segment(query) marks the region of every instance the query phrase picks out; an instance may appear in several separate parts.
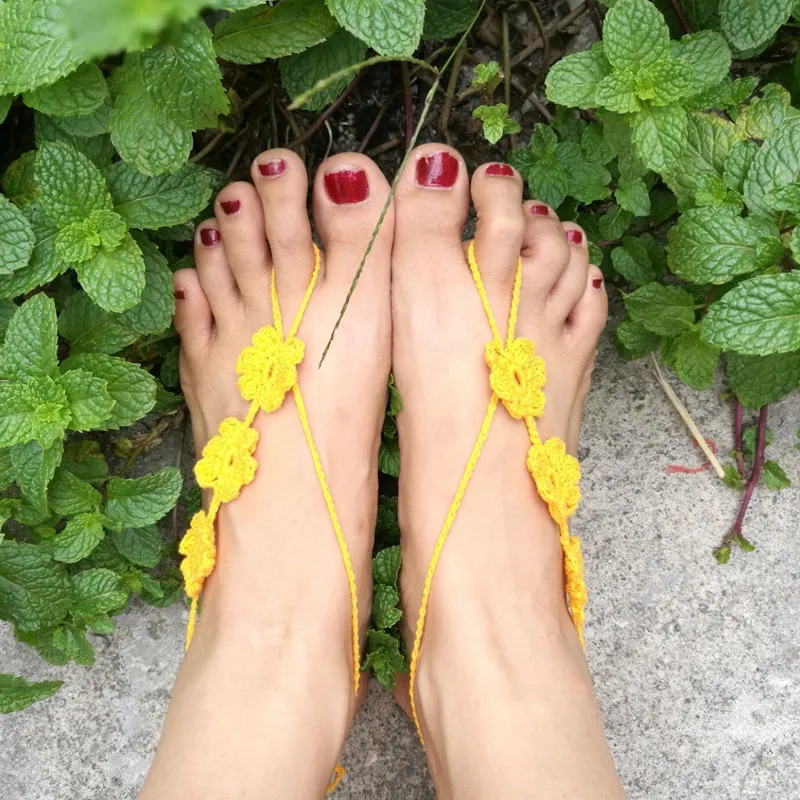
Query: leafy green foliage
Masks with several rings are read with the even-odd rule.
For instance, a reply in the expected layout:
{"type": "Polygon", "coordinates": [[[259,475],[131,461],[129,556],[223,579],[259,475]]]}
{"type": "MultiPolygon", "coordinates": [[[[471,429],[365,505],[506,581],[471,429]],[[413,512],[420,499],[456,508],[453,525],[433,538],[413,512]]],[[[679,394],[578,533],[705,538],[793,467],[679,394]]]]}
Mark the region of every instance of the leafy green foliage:
{"type": "Polygon", "coordinates": [[[474,110],[473,116],[482,121],[483,135],[489,142],[495,144],[505,135],[518,133],[521,129],[520,123],[508,116],[509,110],[507,104],[499,103],[491,106],[480,106],[474,110]]]}
{"type": "Polygon", "coordinates": [[[62,685],[62,681],[45,681],[33,683],[20,676],[5,674],[0,674],[0,714],[8,713],[21,710],[38,701],[52,696],[62,685]]]}

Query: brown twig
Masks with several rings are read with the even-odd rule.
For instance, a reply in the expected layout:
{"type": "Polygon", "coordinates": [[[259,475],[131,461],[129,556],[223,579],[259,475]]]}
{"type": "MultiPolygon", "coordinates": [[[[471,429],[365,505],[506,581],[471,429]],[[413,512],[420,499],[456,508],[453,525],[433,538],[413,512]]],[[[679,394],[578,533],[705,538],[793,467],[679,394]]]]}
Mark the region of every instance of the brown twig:
{"type": "Polygon", "coordinates": [[[535,0],[529,0],[529,6],[536,25],[543,43],[543,62],[545,73],[549,66],[551,54],[550,39],[539,12],[537,8],[535,0]]]}
{"type": "Polygon", "coordinates": [[[408,63],[406,62],[400,62],[403,91],[404,107],[404,120],[405,126],[404,128],[406,143],[410,142],[414,130],[413,107],[413,102],[408,63]]]}
{"type": "Polygon", "coordinates": [[[447,144],[451,145],[452,141],[449,132],[449,121],[456,87],[466,51],[463,45],[456,53],[454,57],[446,91],[442,106],[440,121],[441,133],[447,144]]]}
{"type": "Polygon", "coordinates": [[[502,50],[503,68],[504,90],[504,101],[507,107],[510,108],[511,102],[511,75],[509,26],[508,11],[503,11],[501,16],[502,32],[502,50]]]}
{"type": "Polygon", "coordinates": [[[377,131],[380,124],[383,118],[391,105],[397,97],[398,93],[396,92],[389,95],[377,113],[367,133],[362,140],[357,152],[364,153],[369,143],[377,131]]]}
{"type": "Polygon", "coordinates": [[[367,155],[372,158],[392,150],[396,148],[404,143],[404,136],[397,136],[389,140],[367,152],[367,155]]]}
{"type": "Polygon", "coordinates": [[[683,8],[682,7],[680,0],[670,0],[672,7],[686,34],[689,34],[693,33],[693,29],[683,8]]]}
{"type": "MultiPolygon", "coordinates": [[[[547,30],[550,37],[564,29],[570,25],[586,11],[589,3],[585,0],[569,14],[550,25],[547,30]]],[[[542,38],[538,38],[527,46],[511,59],[510,64],[512,68],[516,66],[526,59],[534,52],[544,46],[544,42],[542,38]]]]}
{"type": "Polygon", "coordinates": [[[290,149],[296,147],[305,142],[314,135],[347,99],[359,81],[362,73],[359,73],[335,101],[331,104],[319,115],[311,126],[286,146],[290,149]]]}

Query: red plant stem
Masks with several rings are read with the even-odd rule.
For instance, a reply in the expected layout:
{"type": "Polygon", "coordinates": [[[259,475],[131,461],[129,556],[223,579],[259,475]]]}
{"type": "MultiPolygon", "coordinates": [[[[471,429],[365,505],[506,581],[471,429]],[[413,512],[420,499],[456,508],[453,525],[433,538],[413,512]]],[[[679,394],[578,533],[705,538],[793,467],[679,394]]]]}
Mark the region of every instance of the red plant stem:
{"type": "Polygon", "coordinates": [[[735,447],[737,454],[737,466],[740,477],[744,480],[745,474],[744,458],[743,449],[743,409],[740,401],[736,397],[735,406],[734,425],[735,447]]]}
{"type": "Polygon", "coordinates": [[[671,0],[671,3],[678,18],[686,33],[689,34],[693,33],[693,29],[681,5],[680,0],[671,0]]]}
{"type": "Polygon", "coordinates": [[[288,149],[298,146],[306,141],[310,138],[323,126],[325,122],[345,101],[361,79],[362,73],[358,73],[355,77],[342,93],[337,100],[330,105],[321,113],[310,127],[293,141],[287,145],[288,149]]]}
{"type": "Polygon", "coordinates": [[[768,406],[764,405],[760,410],[758,426],[756,447],[752,471],[746,487],[736,522],[731,530],[731,538],[741,536],[743,521],[752,497],[755,488],[760,478],[765,452],[766,427],[768,406]]]}

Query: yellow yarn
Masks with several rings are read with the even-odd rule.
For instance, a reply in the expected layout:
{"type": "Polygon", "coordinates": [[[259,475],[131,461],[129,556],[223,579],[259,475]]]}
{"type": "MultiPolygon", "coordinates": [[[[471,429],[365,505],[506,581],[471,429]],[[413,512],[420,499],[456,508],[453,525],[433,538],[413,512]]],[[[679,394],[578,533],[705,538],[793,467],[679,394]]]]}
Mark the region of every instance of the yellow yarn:
{"type": "Polygon", "coordinates": [[[409,697],[413,720],[424,747],[424,742],[417,710],[415,692],[416,679],[432,581],[444,546],[485,443],[497,405],[501,401],[512,418],[524,419],[531,443],[527,459],[527,467],[552,518],[558,524],[560,541],[564,557],[565,586],[570,612],[582,645],[584,612],[587,596],[583,575],[583,565],[579,538],[569,536],[568,519],[576,510],[580,497],[580,469],[577,459],[567,454],[564,442],[554,437],[542,444],[535,422],[544,412],[546,375],[544,360],[535,354],[535,343],[523,338],[514,338],[518,314],[522,276],[521,258],[517,264],[506,339],[502,340],[494,318],[476,260],[474,240],[468,248],[468,262],[493,338],[485,350],[492,396],[476,441],[435,545],[425,580],[410,664],[409,697]]]}
{"type": "MultiPolygon", "coordinates": [[[[297,368],[304,356],[305,344],[296,337],[319,274],[321,256],[318,248],[314,246],[315,262],[312,276],[292,325],[284,337],[282,317],[273,272],[271,286],[273,325],[262,328],[253,337],[251,345],[243,350],[237,362],[240,392],[251,404],[245,419],[228,418],[221,423],[218,433],[207,443],[194,470],[199,486],[212,491],[208,512],[197,512],[179,546],[179,551],[184,557],[181,566],[186,592],[192,601],[187,632],[186,649],[191,643],[195,628],[198,603],[205,580],[212,572],[216,563],[215,520],[221,505],[236,498],[244,486],[253,480],[258,466],[254,455],[259,437],[252,425],[260,409],[269,414],[280,408],[288,392],[292,391],[324,499],[341,552],[350,591],[353,656],[353,692],[358,693],[360,678],[357,590],[351,559],[309,423],[306,407],[297,380],[297,368]]],[[[345,771],[337,767],[338,782],[345,771]]]]}

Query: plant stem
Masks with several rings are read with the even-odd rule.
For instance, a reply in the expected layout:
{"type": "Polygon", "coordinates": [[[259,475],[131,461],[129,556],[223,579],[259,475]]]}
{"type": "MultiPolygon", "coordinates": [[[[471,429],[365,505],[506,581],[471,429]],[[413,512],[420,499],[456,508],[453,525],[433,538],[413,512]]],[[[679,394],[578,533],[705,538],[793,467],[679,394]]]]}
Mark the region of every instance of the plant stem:
{"type": "Polygon", "coordinates": [[[360,80],[361,75],[359,73],[339,96],[336,100],[327,107],[317,118],[311,126],[298,137],[286,146],[291,149],[305,142],[319,130],[330,116],[344,103],[360,80]]]}
{"type": "Polygon", "coordinates": [[[743,448],[743,409],[740,401],[736,397],[734,416],[734,428],[735,448],[737,455],[737,466],[740,477],[744,480],[745,474],[745,470],[743,448]]]}
{"type": "Polygon", "coordinates": [[[502,47],[503,67],[504,89],[504,103],[509,109],[511,104],[511,74],[510,51],[509,26],[508,11],[503,11],[501,16],[502,26],[502,47]]]}
{"type": "Polygon", "coordinates": [[[400,62],[403,91],[404,105],[405,138],[407,147],[413,135],[414,126],[413,113],[413,101],[410,80],[408,62],[400,62]]]}
{"type": "Polygon", "coordinates": [[[738,515],[728,538],[732,539],[742,534],[743,521],[748,508],[755,488],[760,478],[765,455],[765,443],[768,406],[764,405],[760,410],[754,459],[752,471],[743,496],[738,515]]]}
{"type": "Polygon", "coordinates": [[[693,29],[682,7],[680,0],[670,0],[673,8],[682,26],[687,34],[693,33],[693,29]]]}
{"type": "Polygon", "coordinates": [[[448,145],[452,144],[451,138],[449,132],[449,123],[453,100],[461,68],[466,50],[463,46],[457,50],[453,61],[449,79],[442,107],[440,127],[443,136],[448,145]]]}
{"type": "Polygon", "coordinates": [[[367,133],[364,137],[358,149],[358,153],[364,153],[366,149],[376,132],[391,103],[397,98],[397,92],[389,95],[377,113],[367,133]]]}
{"type": "MultiPolygon", "coordinates": [[[[556,21],[547,29],[550,36],[566,28],[586,11],[588,7],[588,0],[580,5],[566,16],[556,21]]],[[[534,52],[544,46],[543,40],[538,38],[518,53],[515,57],[511,59],[510,65],[512,68],[523,61],[534,52]]]]}

